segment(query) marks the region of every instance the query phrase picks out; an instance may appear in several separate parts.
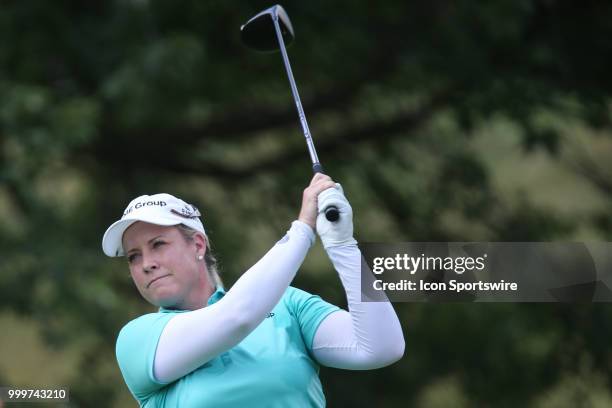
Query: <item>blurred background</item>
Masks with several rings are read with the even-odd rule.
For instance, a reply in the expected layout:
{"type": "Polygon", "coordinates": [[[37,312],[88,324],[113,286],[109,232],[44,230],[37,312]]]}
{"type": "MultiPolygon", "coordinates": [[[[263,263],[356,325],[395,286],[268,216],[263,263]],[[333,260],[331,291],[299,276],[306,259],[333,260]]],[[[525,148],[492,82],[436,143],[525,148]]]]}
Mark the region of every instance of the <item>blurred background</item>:
{"type": "MultiPolygon", "coordinates": [[[[24,0],[2,2],[0,25],[0,386],[69,386],[72,407],[135,407],[113,357],[116,334],[127,321],[154,309],[140,297],[129,278],[126,260],[105,258],[100,241],[107,226],[120,217],[129,200],[139,195],[167,191],[199,206],[228,287],[281,237],[298,213],[302,191],[311,178],[310,163],[280,54],[253,53],[239,42],[239,26],[272,2],[114,0],[102,2],[24,0]]],[[[315,1],[283,2],[297,34],[288,52],[318,153],[327,173],[342,184],[354,210],[356,238],[362,242],[440,241],[612,241],[612,3],[603,1],[519,0],[471,1],[315,1]]],[[[612,306],[604,304],[395,304],[408,342],[404,359],[387,368],[366,372],[320,369],[329,407],[612,407],[612,306]]],[[[318,242],[293,284],[341,306],[347,305],[338,279],[318,242]]]]}

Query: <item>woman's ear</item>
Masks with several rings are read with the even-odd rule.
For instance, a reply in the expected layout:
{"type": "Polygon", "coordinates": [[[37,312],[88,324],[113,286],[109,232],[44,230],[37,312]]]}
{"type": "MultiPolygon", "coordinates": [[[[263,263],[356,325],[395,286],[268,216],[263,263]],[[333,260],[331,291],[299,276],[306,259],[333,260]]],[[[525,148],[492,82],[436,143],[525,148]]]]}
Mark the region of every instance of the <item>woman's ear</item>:
{"type": "Polygon", "coordinates": [[[198,255],[205,255],[207,248],[207,240],[205,236],[205,235],[200,232],[196,232],[193,236],[193,239],[196,246],[196,250],[198,255]]]}

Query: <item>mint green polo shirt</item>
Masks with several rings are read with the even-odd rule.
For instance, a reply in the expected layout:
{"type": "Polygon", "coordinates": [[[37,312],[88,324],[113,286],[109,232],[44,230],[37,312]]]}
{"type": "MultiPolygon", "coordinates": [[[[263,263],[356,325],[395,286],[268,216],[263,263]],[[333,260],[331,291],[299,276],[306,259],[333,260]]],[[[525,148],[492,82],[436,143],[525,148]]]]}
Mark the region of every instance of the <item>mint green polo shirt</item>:
{"type": "MultiPolygon", "coordinates": [[[[326,316],[340,309],[316,296],[290,286],[268,317],[238,345],[219,355],[192,372],[169,384],[161,383],[154,378],[153,371],[154,356],[160,336],[167,322],[177,313],[185,312],[161,308],[158,312],[144,315],[128,323],[119,333],[116,346],[117,360],[127,386],[142,407],[179,407],[183,408],[208,407],[325,407],[325,399],[319,377],[319,366],[312,356],[312,345],[317,328],[326,316]]],[[[208,300],[208,305],[215,303],[226,293],[220,286],[208,300]]]]}

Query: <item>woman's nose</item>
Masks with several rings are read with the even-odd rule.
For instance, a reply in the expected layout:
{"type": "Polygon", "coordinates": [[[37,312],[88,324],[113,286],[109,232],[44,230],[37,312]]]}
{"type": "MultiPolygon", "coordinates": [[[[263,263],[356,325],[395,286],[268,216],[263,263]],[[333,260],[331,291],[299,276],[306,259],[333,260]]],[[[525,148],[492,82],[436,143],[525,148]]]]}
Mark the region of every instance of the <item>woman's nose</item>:
{"type": "Polygon", "coordinates": [[[159,268],[159,265],[153,256],[149,255],[148,256],[143,254],[143,270],[145,273],[149,273],[159,268]]]}

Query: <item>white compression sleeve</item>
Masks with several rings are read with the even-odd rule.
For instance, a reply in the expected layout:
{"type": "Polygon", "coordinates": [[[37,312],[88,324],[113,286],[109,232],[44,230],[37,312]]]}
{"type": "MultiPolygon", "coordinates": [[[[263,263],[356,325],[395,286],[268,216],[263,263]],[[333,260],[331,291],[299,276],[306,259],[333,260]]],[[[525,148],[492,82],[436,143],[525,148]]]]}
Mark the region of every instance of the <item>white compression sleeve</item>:
{"type": "Polygon", "coordinates": [[[327,248],[327,253],[339,275],[346,293],[349,312],[343,310],[332,313],[326,317],[320,325],[315,335],[313,343],[313,355],[321,365],[337,368],[360,370],[379,368],[390,364],[400,359],[404,354],[405,343],[399,320],[390,302],[361,302],[361,253],[356,245],[346,245],[327,248]]]}
{"type": "Polygon", "coordinates": [[[221,300],[209,306],[193,311],[178,314],[167,323],[160,337],[154,360],[154,376],[160,382],[171,382],[187,374],[221,353],[236,345],[258,326],[279,301],[301,265],[315,238],[312,228],[306,224],[299,221],[294,221],[288,233],[263,257],[252,267],[241,276],[221,300]]]}

